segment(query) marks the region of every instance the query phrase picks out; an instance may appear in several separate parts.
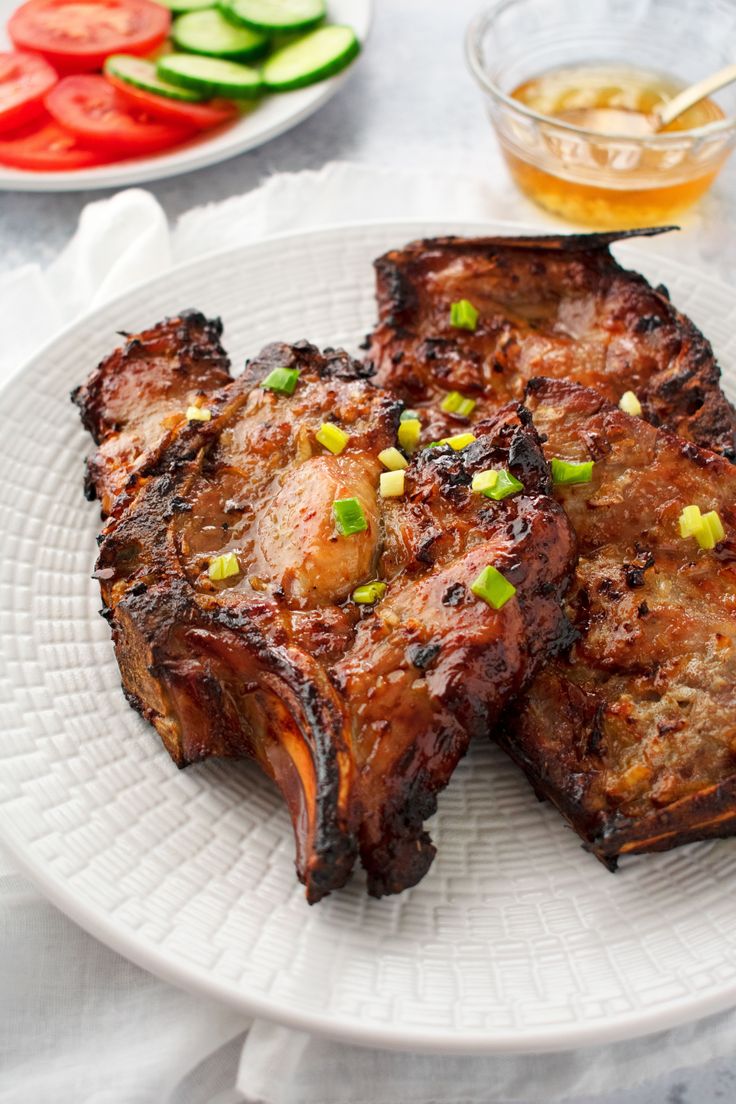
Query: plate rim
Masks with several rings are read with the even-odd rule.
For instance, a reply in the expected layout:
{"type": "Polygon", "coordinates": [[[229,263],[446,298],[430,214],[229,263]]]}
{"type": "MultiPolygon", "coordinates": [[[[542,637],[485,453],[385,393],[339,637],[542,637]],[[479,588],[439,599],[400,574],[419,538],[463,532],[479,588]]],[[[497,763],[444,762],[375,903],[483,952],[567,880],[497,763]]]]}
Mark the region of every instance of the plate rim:
{"type": "MultiPolygon", "coordinates": [[[[69,172],[33,172],[0,165],[0,192],[13,192],[37,194],[69,193],[131,187],[179,176],[221,163],[264,145],[303,122],[327,103],[353,75],[361,59],[360,55],[345,71],[312,86],[313,95],[297,110],[259,132],[246,136],[225,150],[214,151],[206,140],[155,155],[69,172]]],[[[370,36],[375,16],[375,0],[351,0],[361,6],[360,16],[355,19],[357,34],[363,51],[370,36]]]]}
{"type": "MultiPolygon", "coordinates": [[[[0,840],[20,868],[54,905],[83,929],[143,969],[187,991],[208,996],[243,1014],[350,1044],[382,1049],[453,1054],[499,1054],[548,1053],[605,1045],[659,1032],[721,1012],[736,1005],[736,980],[697,996],[692,993],[651,1010],[611,1015],[598,1022],[567,1025],[539,1026],[534,1029],[479,1031],[368,1025],[355,1016],[336,1018],[334,1013],[292,1010],[285,1001],[247,993],[236,984],[213,978],[207,970],[192,962],[181,965],[171,951],[142,939],[90,900],[80,899],[65,879],[54,874],[26,845],[26,839],[13,831],[13,819],[6,802],[0,799],[0,840]]],[[[539,226],[504,220],[377,219],[329,224],[301,231],[283,231],[241,245],[204,253],[138,284],[73,320],[14,370],[0,388],[0,401],[24,374],[40,369],[53,348],[78,333],[82,341],[85,327],[98,315],[124,306],[126,301],[186,270],[201,271],[203,265],[289,241],[298,245],[300,241],[375,230],[409,241],[411,236],[523,232],[532,234],[545,233],[539,226]]],[[[685,275],[690,282],[703,281],[729,290],[727,282],[650,248],[645,251],[623,242],[625,264],[660,261],[685,275]]]]}

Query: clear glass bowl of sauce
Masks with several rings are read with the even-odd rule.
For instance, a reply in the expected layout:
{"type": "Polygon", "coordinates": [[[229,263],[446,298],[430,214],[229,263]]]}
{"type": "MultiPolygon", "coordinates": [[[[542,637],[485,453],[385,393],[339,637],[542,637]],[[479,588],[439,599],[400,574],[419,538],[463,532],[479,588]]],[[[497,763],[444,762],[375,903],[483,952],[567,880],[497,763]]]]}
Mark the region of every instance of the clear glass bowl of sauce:
{"type": "Polygon", "coordinates": [[[486,96],[487,109],[511,173],[521,190],[540,205],[566,219],[603,229],[667,224],[708,190],[736,143],[736,88],[727,89],[691,109],[667,128],[652,135],[645,117],[688,85],[736,59],[736,2],[729,0],[645,0],[635,4],[618,0],[504,0],[477,16],[469,28],[466,45],[470,67],[486,96]]]}

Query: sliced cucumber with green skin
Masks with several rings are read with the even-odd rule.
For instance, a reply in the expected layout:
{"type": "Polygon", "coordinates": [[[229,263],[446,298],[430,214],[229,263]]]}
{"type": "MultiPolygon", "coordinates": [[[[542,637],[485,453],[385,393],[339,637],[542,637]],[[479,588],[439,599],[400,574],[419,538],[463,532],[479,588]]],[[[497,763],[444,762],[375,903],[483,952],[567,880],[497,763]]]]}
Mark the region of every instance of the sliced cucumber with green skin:
{"type": "Polygon", "coordinates": [[[156,0],[170,10],[176,15],[177,14],[208,9],[216,7],[216,0],[156,0]]]}
{"type": "Polygon", "coordinates": [[[174,21],[171,32],[172,41],[181,51],[228,59],[247,61],[262,57],[269,47],[269,38],[262,32],[232,25],[217,9],[196,11],[180,16],[174,21]]]}
{"type": "Polygon", "coordinates": [[[220,0],[221,6],[226,9],[228,18],[245,26],[268,32],[306,31],[315,27],[324,19],[326,12],[325,0],[220,0]]]}
{"type": "Polygon", "coordinates": [[[318,29],[274,52],[263,65],[262,74],[264,84],[269,91],[287,91],[303,87],[322,80],[341,71],[356,57],[360,50],[360,43],[351,28],[341,25],[330,25],[318,29]]]}
{"type": "Polygon", "coordinates": [[[192,89],[207,98],[221,96],[233,99],[254,99],[262,93],[263,87],[260,71],[239,63],[223,59],[191,54],[175,53],[161,58],[157,63],[157,74],[163,80],[187,89],[192,89]]]}
{"type": "Polygon", "coordinates": [[[142,58],[130,55],[112,55],[104,62],[104,72],[138,89],[178,101],[200,103],[205,97],[196,91],[169,83],[159,77],[154,64],[142,58]]]}

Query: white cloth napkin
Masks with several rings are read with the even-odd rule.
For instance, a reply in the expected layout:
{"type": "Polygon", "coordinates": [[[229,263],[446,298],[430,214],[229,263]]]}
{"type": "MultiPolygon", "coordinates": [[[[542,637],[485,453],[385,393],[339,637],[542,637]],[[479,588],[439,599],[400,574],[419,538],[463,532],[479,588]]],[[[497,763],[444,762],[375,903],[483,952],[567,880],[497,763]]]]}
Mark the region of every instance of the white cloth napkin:
{"type": "MultiPolygon", "coordinates": [[[[729,1013],[653,1037],[608,1047],[546,1056],[456,1058],[389,1053],[338,1044],[274,1025],[248,1020],[204,998],[189,996],[148,975],[92,939],[46,902],[0,853],[0,1104],[397,1104],[484,1104],[553,1102],[659,1104],[668,1086],[679,1094],[686,1070],[734,1053],[736,1014],[729,1013]],[[657,1079],[657,1096],[649,1096],[645,1084],[657,1079]]],[[[87,206],[68,248],[45,272],[31,264],[0,279],[0,384],[38,347],[76,316],[175,264],[206,252],[288,230],[381,218],[467,219],[502,218],[560,228],[511,191],[478,179],[381,170],[335,163],[318,172],[274,176],[253,193],[189,211],[172,230],[154,197],[136,189],[87,206]]],[[[734,260],[714,248],[719,236],[697,217],[677,244],[677,255],[726,264],[734,260]]]]}

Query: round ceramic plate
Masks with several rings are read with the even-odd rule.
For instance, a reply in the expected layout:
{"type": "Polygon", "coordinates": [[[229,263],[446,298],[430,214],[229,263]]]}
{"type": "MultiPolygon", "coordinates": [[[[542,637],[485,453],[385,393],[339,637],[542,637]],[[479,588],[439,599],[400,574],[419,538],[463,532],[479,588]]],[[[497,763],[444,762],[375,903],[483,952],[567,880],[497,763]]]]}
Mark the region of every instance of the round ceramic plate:
{"type": "MultiPolygon", "coordinates": [[[[230,158],[260,145],[293,127],[313,113],[335,94],[353,70],[352,66],[338,76],[294,92],[268,96],[247,110],[238,121],[214,132],[206,132],[171,151],[74,172],[32,172],[13,169],[0,165],[0,190],[57,192],[130,186],[195,170],[230,158]]],[[[361,41],[365,42],[371,22],[373,0],[327,0],[328,20],[334,23],[345,23],[352,27],[361,41]]],[[[22,0],[0,0],[0,50],[9,48],[5,27],[10,16],[22,0]]]]}
{"type": "MultiPolygon", "coordinates": [[[[125,703],[92,569],[98,512],[82,495],[82,458],[91,446],[67,394],[117,342],[117,330],[135,331],[191,305],[224,318],[226,345],[236,366],[270,340],[304,338],[354,350],[375,317],[372,262],[377,255],[422,234],[510,228],[382,224],[283,237],[196,261],[143,286],[70,328],[17,375],[2,393],[0,512],[0,703],[5,729],[0,745],[0,837],[51,899],[94,935],[154,972],[182,986],[221,998],[248,1013],[374,1046],[467,1051],[511,1051],[568,1048],[657,1030],[736,1003],[736,936],[732,917],[736,885],[736,841],[710,842],[626,860],[615,877],[589,856],[553,809],[537,802],[525,779],[500,752],[482,741],[460,765],[430,826],[439,854],[424,882],[396,898],[369,900],[360,874],[343,890],[310,909],[294,874],[292,831],[279,795],[250,763],[211,762],[179,772],[154,734],[125,703]]],[[[620,258],[670,288],[675,304],[692,315],[713,340],[732,384],[736,362],[736,315],[731,288],[657,255],[654,241],[616,249],[620,258]]]]}

